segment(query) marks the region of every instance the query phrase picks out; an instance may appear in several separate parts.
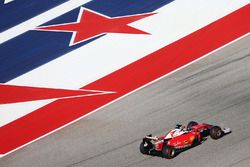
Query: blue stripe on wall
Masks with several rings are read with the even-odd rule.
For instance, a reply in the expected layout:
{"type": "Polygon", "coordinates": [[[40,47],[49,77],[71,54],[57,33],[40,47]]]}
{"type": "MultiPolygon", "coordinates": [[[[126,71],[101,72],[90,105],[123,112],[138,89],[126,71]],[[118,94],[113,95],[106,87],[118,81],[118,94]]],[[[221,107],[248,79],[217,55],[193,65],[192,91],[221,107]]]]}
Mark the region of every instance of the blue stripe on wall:
{"type": "Polygon", "coordinates": [[[29,19],[37,15],[66,1],[68,0],[15,0],[6,4],[4,4],[4,0],[2,0],[1,4],[0,5],[0,32],[1,32],[20,23],[29,19]]]}

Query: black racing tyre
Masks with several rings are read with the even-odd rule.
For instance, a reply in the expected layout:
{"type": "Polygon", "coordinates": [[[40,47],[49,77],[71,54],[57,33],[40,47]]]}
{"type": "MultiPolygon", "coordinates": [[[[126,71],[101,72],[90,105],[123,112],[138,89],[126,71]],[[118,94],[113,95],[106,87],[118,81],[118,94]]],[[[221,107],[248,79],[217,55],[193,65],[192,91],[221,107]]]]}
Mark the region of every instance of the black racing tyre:
{"type": "Polygon", "coordinates": [[[174,148],[167,146],[163,146],[162,153],[162,157],[167,159],[171,159],[175,157],[176,155],[176,150],[174,148]]]}
{"type": "Polygon", "coordinates": [[[190,121],[187,126],[187,129],[190,130],[193,126],[198,125],[198,123],[194,121],[190,121]]]}
{"type": "Polygon", "coordinates": [[[223,132],[222,129],[218,126],[213,126],[210,130],[210,136],[211,138],[216,140],[217,139],[221,138],[223,136],[223,132]]]}
{"type": "Polygon", "coordinates": [[[143,154],[149,154],[150,146],[149,148],[149,144],[148,146],[146,142],[141,142],[140,147],[140,152],[143,154]]]}

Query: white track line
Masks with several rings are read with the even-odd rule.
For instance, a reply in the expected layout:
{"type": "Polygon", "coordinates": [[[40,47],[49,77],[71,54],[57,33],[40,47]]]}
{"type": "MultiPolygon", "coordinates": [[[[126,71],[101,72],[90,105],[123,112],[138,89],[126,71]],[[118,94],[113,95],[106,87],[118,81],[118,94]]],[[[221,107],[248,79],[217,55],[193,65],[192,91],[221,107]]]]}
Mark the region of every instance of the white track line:
{"type": "Polygon", "coordinates": [[[15,0],[4,0],[4,4],[10,3],[11,2],[15,0]]]}

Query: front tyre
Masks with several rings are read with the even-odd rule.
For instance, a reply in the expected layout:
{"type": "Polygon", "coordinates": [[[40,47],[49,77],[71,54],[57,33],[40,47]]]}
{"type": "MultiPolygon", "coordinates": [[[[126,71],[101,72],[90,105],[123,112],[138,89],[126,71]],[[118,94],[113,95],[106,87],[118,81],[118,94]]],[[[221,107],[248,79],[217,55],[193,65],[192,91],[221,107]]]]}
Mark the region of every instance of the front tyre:
{"type": "Polygon", "coordinates": [[[223,136],[223,132],[222,129],[218,126],[213,126],[210,130],[210,136],[211,138],[216,140],[217,139],[221,138],[223,136]]]}
{"type": "Polygon", "coordinates": [[[166,146],[164,146],[162,150],[162,154],[163,158],[170,159],[174,158],[176,155],[176,150],[174,148],[166,146]]]}

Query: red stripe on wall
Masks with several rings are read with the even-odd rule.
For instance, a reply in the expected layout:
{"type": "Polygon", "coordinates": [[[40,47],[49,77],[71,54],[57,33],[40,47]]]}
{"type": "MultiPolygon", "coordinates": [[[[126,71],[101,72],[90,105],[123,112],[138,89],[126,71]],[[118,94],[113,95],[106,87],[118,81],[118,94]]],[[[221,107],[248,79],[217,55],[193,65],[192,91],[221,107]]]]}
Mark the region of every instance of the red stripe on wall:
{"type": "Polygon", "coordinates": [[[0,104],[16,103],[21,102],[50,99],[61,98],[68,98],[78,96],[88,96],[99,95],[100,93],[104,93],[104,91],[84,90],[81,89],[77,90],[59,89],[49,88],[31,87],[23,86],[7,85],[4,84],[0,85],[0,104]]]}

